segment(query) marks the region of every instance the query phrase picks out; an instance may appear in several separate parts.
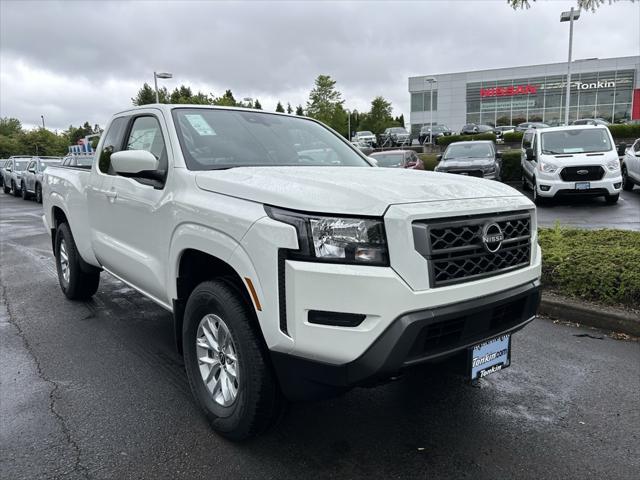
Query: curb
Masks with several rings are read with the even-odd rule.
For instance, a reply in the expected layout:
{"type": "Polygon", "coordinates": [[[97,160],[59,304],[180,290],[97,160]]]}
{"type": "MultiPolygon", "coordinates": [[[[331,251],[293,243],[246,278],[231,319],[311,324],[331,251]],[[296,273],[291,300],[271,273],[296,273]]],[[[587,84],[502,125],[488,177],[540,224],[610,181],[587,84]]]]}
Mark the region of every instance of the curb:
{"type": "Polygon", "coordinates": [[[550,317],[572,322],[640,337],[640,315],[622,310],[605,307],[578,301],[564,297],[557,296],[553,295],[543,294],[539,309],[539,313],[550,317]]]}

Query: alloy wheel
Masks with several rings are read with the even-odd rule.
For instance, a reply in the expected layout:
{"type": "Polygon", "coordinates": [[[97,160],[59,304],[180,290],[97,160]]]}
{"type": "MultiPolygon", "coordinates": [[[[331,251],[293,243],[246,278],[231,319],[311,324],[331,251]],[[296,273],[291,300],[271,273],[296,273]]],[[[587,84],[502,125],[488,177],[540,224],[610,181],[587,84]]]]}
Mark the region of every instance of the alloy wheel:
{"type": "Polygon", "coordinates": [[[205,386],[215,402],[224,407],[228,407],[234,403],[238,395],[240,385],[239,366],[235,342],[227,325],[220,317],[214,314],[208,314],[203,317],[199,324],[196,339],[196,351],[200,373],[205,386]]]}
{"type": "Polygon", "coordinates": [[[70,273],[69,260],[67,251],[66,247],[66,243],[64,239],[62,239],[59,248],[59,254],[60,260],[59,258],[60,266],[61,270],[64,281],[68,284],[70,279],[70,273]]]}

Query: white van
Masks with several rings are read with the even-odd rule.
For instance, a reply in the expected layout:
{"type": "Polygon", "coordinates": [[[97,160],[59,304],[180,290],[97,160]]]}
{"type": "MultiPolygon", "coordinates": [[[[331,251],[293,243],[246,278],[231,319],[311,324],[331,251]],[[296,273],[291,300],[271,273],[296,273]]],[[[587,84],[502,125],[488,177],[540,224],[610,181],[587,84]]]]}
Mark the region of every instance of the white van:
{"type": "Polygon", "coordinates": [[[618,201],[622,183],[620,163],[614,142],[609,129],[605,126],[579,125],[529,130],[523,135],[521,160],[523,189],[532,188],[534,203],[539,205],[547,199],[570,196],[603,196],[608,204],[613,204],[618,201]]]}

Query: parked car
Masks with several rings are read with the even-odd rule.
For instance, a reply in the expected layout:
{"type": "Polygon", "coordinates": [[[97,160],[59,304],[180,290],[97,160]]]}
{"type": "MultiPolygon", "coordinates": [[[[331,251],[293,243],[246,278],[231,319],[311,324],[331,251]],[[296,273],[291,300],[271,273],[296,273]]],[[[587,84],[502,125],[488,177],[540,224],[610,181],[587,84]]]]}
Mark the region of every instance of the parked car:
{"type": "Polygon", "coordinates": [[[13,193],[15,197],[21,196],[21,188],[20,190],[22,176],[27,166],[31,159],[29,156],[13,156],[9,158],[3,173],[4,179],[3,186],[3,190],[5,194],[13,193]]]}
{"type": "Polygon", "coordinates": [[[603,119],[597,118],[587,118],[585,119],[579,119],[572,122],[571,121],[571,125],[609,125],[610,123],[603,119]]]}
{"type": "Polygon", "coordinates": [[[516,127],[512,125],[507,125],[509,126],[498,126],[494,127],[494,131],[496,135],[497,138],[502,138],[505,133],[509,133],[514,132],[516,127]]]}
{"type": "Polygon", "coordinates": [[[435,172],[458,174],[496,180],[501,180],[501,154],[496,149],[493,141],[465,141],[461,142],[455,142],[448,145],[444,153],[437,157],[439,163],[435,168],[435,172]]]}
{"type": "Polygon", "coordinates": [[[517,127],[516,125],[515,131],[520,132],[524,132],[530,129],[534,129],[549,128],[549,125],[546,124],[541,122],[526,122],[524,123],[520,123],[517,127]]]}
{"type": "Polygon", "coordinates": [[[370,157],[375,159],[378,167],[393,168],[414,168],[418,165],[422,166],[422,162],[413,150],[389,150],[385,151],[369,154],[370,157]]]}
{"type": "Polygon", "coordinates": [[[62,159],[61,157],[34,157],[28,164],[25,172],[23,173],[21,181],[21,190],[22,198],[26,200],[34,196],[38,203],[42,203],[42,181],[43,173],[49,165],[57,165],[61,163],[62,159]]]}
{"type": "Polygon", "coordinates": [[[386,129],[381,135],[381,137],[378,143],[382,146],[394,146],[409,145],[411,144],[411,140],[409,132],[403,127],[392,127],[386,129]]]}
{"type": "Polygon", "coordinates": [[[4,177],[5,167],[8,163],[8,159],[0,159],[0,188],[4,188],[4,177]]]}
{"type": "Polygon", "coordinates": [[[495,133],[494,127],[487,125],[468,124],[463,126],[460,133],[462,135],[472,135],[486,133],[495,133]]]}
{"type": "Polygon", "coordinates": [[[421,127],[421,129],[419,133],[418,140],[421,145],[425,143],[435,143],[439,137],[445,136],[449,136],[453,133],[447,126],[443,125],[434,125],[433,128],[427,125],[421,127]]]}
{"type": "Polygon", "coordinates": [[[368,156],[369,155],[373,152],[374,152],[374,148],[368,143],[360,141],[352,141],[351,144],[357,148],[364,154],[368,156]]]}
{"type": "Polygon", "coordinates": [[[377,142],[376,135],[370,131],[357,131],[355,136],[351,140],[365,143],[373,147],[377,147],[377,142]]]}
{"type": "Polygon", "coordinates": [[[621,167],[622,171],[623,189],[627,191],[632,191],[635,185],[640,185],[640,138],[638,138],[626,151],[622,161],[622,165],[621,167]]]}
{"type": "Polygon", "coordinates": [[[536,211],[531,201],[510,186],[456,175],[374,168],[360,152],[316,120],[256,110],[184,105],[156,105],[130,108],[113,116],[96,148],[96,160],[90,169],[50,166],[44,178],[44,222],[51,235],[61,291],[71,300],[87,299],[97,291],[102,270],[115,276],[173,314],[174,330],[194,397],[215,430],[236,441],[265,430],[279,415],[284,399],[301,400],[344,391],[354,386],[385,382],[409,368],[445,360],[466,362],[467,377],[477,379],[510,366],[511,335],[535,318],[540,295],[541,253],[536,240],[536,211]],[[326,149],[326,161],[309,158],[304,151],[326,149]]]}
{"type": "Polygon", "coordinates": [[[617,150],[609,129],[604,126],[566,126],[529,130],[523,135],[521,159],[523,188],[532,188],[534,203],[539,205],[546,200],[562,196],[603,196],[608,204],[617,203],[622,183],[621,170],[617,150]]]}

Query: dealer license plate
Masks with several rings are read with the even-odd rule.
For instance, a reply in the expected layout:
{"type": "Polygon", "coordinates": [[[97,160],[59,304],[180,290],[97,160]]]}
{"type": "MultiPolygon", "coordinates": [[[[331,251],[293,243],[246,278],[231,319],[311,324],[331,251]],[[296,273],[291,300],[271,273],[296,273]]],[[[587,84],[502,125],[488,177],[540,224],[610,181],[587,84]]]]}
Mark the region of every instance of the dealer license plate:
{"type": "Polygon", "coordinates": [[[470,348],[470,371],[472,380],[479,379],[510,366],[510,357],[511,335],[504,335],[487,341],[470,348]]]}
{"type": "Polygon", "coordinates": [[[586,190],[590,189],[590,182],[578,182],[576,183],[575,184],[575,189],[578,190],[586,190]]]}

